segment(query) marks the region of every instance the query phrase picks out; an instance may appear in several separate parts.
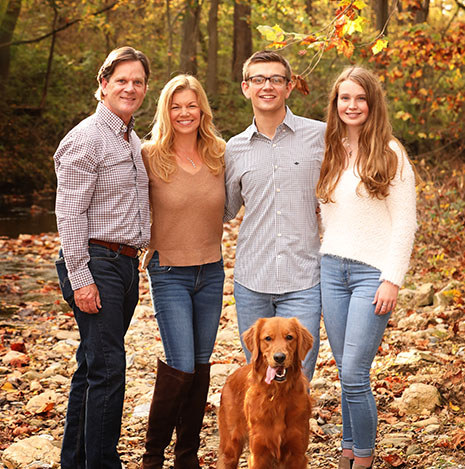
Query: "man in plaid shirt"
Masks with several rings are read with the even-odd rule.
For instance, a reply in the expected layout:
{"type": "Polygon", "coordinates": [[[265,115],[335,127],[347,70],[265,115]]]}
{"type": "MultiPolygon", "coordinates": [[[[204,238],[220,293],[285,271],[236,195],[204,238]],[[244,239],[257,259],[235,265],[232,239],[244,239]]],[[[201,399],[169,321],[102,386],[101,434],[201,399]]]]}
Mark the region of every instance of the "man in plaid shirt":
{"type": "Polygon", "coordinates": [[[95,96],[99,101],[96,112],[72,129],[61,142],[54,156],[57,183],[56,215],[61,244],[61,257],[56,264],[63,296],[72,307],[79,329],[81,341],[76,354],[77,368],[72,379],[61,454],[61,468],[66,469],[122,468],[116,447],[119,440],[125,387],[125,359],[124,338],[138,300],[138,251],[149,243],[150,223],[148,192],[148,179],[141,156],[140,141],[134,130],[134,113],[141,105],[145,96],[150,72],[148,59],[143,53],[130,47],[122,47],[111,52],[100,69],[97,78],[99,86],[95,96]]]}

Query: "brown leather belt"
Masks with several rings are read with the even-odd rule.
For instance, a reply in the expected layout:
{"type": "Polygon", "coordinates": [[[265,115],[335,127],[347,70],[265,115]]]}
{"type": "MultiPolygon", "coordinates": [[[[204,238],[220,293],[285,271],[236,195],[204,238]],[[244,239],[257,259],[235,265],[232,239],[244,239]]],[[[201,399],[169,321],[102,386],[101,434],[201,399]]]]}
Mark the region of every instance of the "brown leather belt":
{"type": "Polygon", "coordinates": [[[123,244],[115,243],[104,241],[94,239],[90,239],[88,244],[95,244],[100,245],[106,247],[111,250],[136,259],[139,255],[139,249],[123,244]]]}

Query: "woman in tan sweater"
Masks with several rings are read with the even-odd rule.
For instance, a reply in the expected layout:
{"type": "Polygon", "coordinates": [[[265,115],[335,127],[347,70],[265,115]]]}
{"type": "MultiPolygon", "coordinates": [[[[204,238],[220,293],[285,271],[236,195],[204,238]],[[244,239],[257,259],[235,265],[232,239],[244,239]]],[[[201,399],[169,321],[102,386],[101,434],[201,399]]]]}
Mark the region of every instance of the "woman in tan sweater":
{"type": "Polygon", "coordinates": [[[161,92],[150,140],[144,143],[142,153],[150,181],[150,197],[152,220],[150,248],[144,260],[149,277],[154,308],[165,352],[166,363],[158,359],[156,383],[150,411],[143,462],[143,469],[162,469],[165,450],[176,427],[175,468],[190,469],[200,468],[197,455],[210,377],[210,358],[216,337],[222,306],[224,272],[221,253],[222,223],[225,196],[224,181],[224,156],[225,143],[214,127],[211,111],[206,94],[198,80],[188,75],[179,75],[168,82],[161,92]]]}

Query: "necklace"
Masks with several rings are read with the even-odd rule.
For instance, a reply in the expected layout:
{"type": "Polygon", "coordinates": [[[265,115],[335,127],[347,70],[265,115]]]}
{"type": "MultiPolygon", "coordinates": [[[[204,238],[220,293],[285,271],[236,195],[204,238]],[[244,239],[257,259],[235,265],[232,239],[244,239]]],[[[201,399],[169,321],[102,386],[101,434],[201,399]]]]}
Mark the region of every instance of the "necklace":
{"type": "Polygon", "coordinates": [[[195,163],[191,158],[186,156],[185,158],[192,164],[193,168],[196,168],[196,164],[195,163]]]}
{"type": "Polygon", "coordinates": [[[342,140],[343,146],[344,146],[349,157],[350,158],[352,157],[353,153],[353,149],[350,145],[349,140],[348,142],[348,137],[344,137],[342,140]]]}
{"type": "Polygon", "coordinates": [[[192,165],[195,170],[197,166],[196,164],[193,160],[193,159],[188,156],[185,155],[181,156],[177,151],[176,154],[181,160],[184,158],[192,165]]]}

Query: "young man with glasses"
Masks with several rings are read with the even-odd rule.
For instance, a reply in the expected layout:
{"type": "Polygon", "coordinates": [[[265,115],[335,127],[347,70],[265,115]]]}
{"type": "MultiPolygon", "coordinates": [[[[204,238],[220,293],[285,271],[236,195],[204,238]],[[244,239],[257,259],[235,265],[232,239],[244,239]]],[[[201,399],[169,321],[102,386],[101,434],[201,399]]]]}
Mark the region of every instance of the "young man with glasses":
{"type": "MultiPolygon", "coordinates": [[[[321,309],[319,277],[319,239],[315,190],[324,153],[324,123],[294,115],[286,105],[286,100],[290,95],[293,87],[290,64],[279,54],[272,51],[261,51],[252,55],[244,64],[243,71],[242,92],[251,102],[255,120],[245,131],[235,136],[228,142],[225,155],[226,171],[226,220],[234,218],[243,204],[245,209],[237,244],[235,271],[235,297],[240,337],[259,317],[296,317],[314,336],[314,345],[303,363],[305,375],[312,379],[318,352],[321,309]]],[[[250,362],[250,353],[242,343],[246,356],[250,362]]]]}

